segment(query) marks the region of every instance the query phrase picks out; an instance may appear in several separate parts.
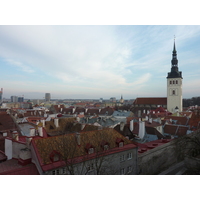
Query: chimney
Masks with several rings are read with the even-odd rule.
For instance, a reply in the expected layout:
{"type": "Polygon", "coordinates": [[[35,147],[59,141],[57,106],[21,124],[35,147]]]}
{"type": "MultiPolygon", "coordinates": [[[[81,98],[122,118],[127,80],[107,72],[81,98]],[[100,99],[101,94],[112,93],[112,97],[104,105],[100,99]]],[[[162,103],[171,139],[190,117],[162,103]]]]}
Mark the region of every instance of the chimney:
{"type": "Polygon", "coordinates": [[[138,110],[138,117],[141,117],[141,110],[138,110]]]}
{"type": "Polygon", "coordinates": [[[99,109],[99,114],[101,111],[101,109],[99,109]]]}
{"type": "Polygon", "coordinates": [[[89,108],[85,108],[85,115],[87,113],[88,109],[89,108]]]}
{"type": "Polygon", "coordinates": [[[19,141],[19,135],[17,131],[13,131],[12,135],[13,133],[13,138],[15,141],[19,141]]]}
{"type": "Polygon", "coordinates": [[[58,108],[60,108],[60,105],[58,105],[58,108]]]}
{"type": "Polygon", "coordinates": [[[43,137],[43,127],[42,126],[38,126],[38,132],[40,137],[43,137]]]}
{"type": "Polygon", "coordinates": [[[147,110],[147,114],[151,113],[149,112],[151,111],[147,110]]]}
{"type": "Polygon", "coordinates": [[[58,118],[54,118],[54,124],[56,127],[57,129],[59,127],[58,118]]]}
{"type": "Polygon", "coordinates": [[[149,123],[152,123],[152,118],[149,118],[149,123]]]}
{"type": "Polygon", "coordinates": [[[125,122],[124,124],[124,122],[120,122],[120,131],[123,131],[124,129],[125,122]]]}
{"type": "Polygon", "coordinates": [[[145,115],[146,112],[144,108],[143,112],[145,115]]]}
{"type": "Polygon", "coordinates": [[[77,122],[80,122],[80,117],[76,117],[77,122]]]}
{"type": "Polygon", "coordinates": [[[60,112],[62,113],[63,109],[64,108],[60,108],[60,112]]]}
{"type": "Polygon", "coordinates": [[[148,121],[148,116],[146,114],[146,121],[148,121]]]}
{"type": "Polygon", "coordinates": [[[26,137],[26,142],[27,146],[29,146],[32,139],[32,137],[26,137]]]}
{"type": "Polygon", "coordinates": [[[81,130],[83,130],[86,124],[81,124],[81,130]]]}
{"type": "Polygon", "coordinates": [[[133,120],[131,120],[130,123],[130,131],[132,132],[134,128],[133,120]]]}
{"type": "Polygon", "coordinates": [[[42,125],[44,128],[45,126],[45,119],[41,119],[42,125]]]}
{"type": "Polygon", "coordinates": [[[78,132],[76,132],[76,136],[77,144],[80,145],[80,141],[81,137],[80,139],[80,133],[78,132]]]}
{"type": "Polygon", "coordinates": [[[7,137],[7,132],[4,132],[3,135],[3,137],[7,137]]]}
{"type": "Polygon", "coordinates": [[[39,123],[38,119],[36,122],[36,125],[40,124],[39,123]]]}
{"type": "Polygon", "coordinates": [[[35,128],[30,128],[30,137],[35,136],[35,128]]]}
{"type": "Polygon", "coordinates": [[[144,138],[145,132],[145,122],[141,121],[139,123],[139,135],[138,135],[142,140],[144,138]]]}
{"type": "Polygon", "coordinates": [[[75,108],[73,108],[72,111],[73,114],[75,112],[75,108]]]}

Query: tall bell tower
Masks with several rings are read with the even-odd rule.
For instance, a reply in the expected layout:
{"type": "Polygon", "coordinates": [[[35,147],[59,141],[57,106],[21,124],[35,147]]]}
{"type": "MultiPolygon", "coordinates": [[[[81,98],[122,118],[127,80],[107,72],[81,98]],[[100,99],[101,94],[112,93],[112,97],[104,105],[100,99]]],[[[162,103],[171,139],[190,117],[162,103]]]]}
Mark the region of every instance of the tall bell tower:
{"type": "Polygon", "coordinates": [[[174,45],[172,54],[171,67],[171,72],[168,73],[167,80],[167,109],[168,111],[173,113],[178,112],[176,111],[182,112],[182,76],[182,72],[178,70],[178,66],[177,53],[175,45],[175,38],[174,40],[174,45]]]}

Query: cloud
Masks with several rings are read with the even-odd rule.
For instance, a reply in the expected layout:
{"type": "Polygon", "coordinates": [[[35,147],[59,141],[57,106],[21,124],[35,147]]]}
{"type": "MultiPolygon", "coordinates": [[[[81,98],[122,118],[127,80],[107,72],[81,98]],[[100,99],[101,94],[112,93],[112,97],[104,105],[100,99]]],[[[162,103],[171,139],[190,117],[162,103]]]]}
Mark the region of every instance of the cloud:
{"type": "MultiPolygon", "coordinates": [[[[199,26],[99,26],[0,26],[0,57],[6,60],[8,64],[13,66],[13,69],[17,69],[26,72],[28,78],[28,72],[31,76],[31,80],[34,80],[36,75],[41,74],[43,77],[43,84],[56,83],[63,89],[59,93],[65,93],[64,88],[60,85],[76,90],[76,93],[80,93],[89,91],[94,94],[96,90],[103,95],[103,92],[109,90],[108,93],[126,91],[132,91],[140,89],[147,91],[151,79],[151,84],[155,81],[151,78],[165,77],[170,68],[171,56],[173,44],[173,35],[175,34],[177,38],[178,48],[178,54],[181,48],[190,38],[199,36],[199,26]]],[[[189,59],[193,59],[192,54],[188,53],[189,58],[185,55],[180,62],[189,63],[189,59]]],[[[186,74],[181,65],[179,70],[183,71],[183,75],[186,74]]],[[[200,60],[196,59],[194,67],[200,60]]],[[[163,85],[164,90],[167,85],[163,85]]]]}
{"type": "Polygon", "coordinates": [[[11,59],[5,59],[6,62],[11,65],[19,67],[17,68],[25,72],[29,73],[33,73],[34,71],[32,68],[26,65],[25,65],[22,63],[18,61],[15,61],[11,59]]]}

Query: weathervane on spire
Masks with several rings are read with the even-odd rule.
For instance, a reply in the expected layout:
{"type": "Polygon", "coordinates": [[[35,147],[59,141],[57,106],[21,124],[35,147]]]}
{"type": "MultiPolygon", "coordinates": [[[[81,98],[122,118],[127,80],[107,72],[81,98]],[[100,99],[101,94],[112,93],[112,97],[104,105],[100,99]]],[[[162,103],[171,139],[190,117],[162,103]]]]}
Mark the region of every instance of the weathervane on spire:
{"type": "Polygon", "coordinates": [[[174,34],[174,42],[176,37],[174,34]]]}

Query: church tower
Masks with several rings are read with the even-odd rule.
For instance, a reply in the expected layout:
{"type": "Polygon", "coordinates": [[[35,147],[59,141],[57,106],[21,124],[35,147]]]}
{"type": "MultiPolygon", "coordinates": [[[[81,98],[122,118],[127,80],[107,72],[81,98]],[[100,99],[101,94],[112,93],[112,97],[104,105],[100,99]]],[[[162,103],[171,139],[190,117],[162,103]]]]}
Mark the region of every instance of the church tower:
{"type": "Polygon", "coordinates": [[[175,45],[175,39],[174,41],[174,45],[172,54],[171,67],[171,72],[168,73],[167,80],[167,109],[168,111],[173,113],[178,112],[176,111],[182,112],[182,76],[182,72],[178,70],[178,66],[177,53],[175,45]]]}

